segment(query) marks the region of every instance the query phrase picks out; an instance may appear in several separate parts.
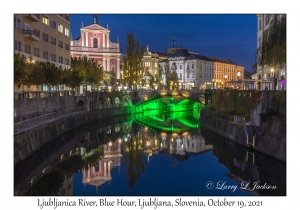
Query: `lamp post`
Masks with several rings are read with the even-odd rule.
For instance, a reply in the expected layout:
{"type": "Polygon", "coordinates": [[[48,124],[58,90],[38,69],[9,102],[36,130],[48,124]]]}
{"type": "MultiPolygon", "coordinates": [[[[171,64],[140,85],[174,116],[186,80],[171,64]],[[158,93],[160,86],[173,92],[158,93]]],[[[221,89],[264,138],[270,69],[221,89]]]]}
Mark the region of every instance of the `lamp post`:
{"type": "Polygon", "coordinates": [[[212,89],[214,89],[214,79],[212,79],[212,89]]]}
{"type": "Polygon", "coordinates": [[[225,82],[225,89],[226,87],[227,77],[226,73],[224,76],[225,82]]]}

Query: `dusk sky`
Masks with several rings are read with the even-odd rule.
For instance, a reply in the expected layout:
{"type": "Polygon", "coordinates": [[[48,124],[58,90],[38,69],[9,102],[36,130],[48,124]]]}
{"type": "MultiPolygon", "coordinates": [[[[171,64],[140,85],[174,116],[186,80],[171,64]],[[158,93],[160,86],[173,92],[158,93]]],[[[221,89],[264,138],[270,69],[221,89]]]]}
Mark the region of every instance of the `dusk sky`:
{"type": "MultiPolygon", "coordinates": [[[[244,66],[247,71],[252,72],[252,66],[255,62],[257,19],[255,14],[164,14],[103,14],[98,16],[99,25],[106,28],[108,23],[110,34],[110,40],[115,43],[119,37],[121,53],[125,53],[125,49],[127,44],[127,33],[132,32],[134,36],[145,49],[148,44],[150,51],[161,52],[165,52],[167,48],[172,46],[171,37],[176,37],[175,43],[175,47],[182,47],[202,55],[218,58],[229,59],[236,63],[237,65],[244,66]]],[[[92,24],[94,14],[71,14],[71,31],[73,39],[77,38],[80,34],[80,29],[81,25],[87,26],[92,24]]]]}

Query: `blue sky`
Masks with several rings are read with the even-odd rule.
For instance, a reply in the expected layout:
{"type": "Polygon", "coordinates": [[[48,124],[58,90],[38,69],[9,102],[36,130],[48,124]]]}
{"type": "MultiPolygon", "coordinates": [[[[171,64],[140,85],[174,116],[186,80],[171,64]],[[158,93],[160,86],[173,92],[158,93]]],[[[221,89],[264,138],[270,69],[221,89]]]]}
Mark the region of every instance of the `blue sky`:
{"type": "MultiPolygon", "coordinates": [[[[100,14],[98,18],[99,25],[104,27],[108,26],[110,30],[110,40],[115,43],[119,37],[121,53],[125,53],[125,48],[127,44],[127,32],[133,32],[135,39],[139,40],[141,46],[149,46],[150,51],[165,52],[167,47],[172,47],[171,37],[176,37],[175,47],[181,47],[186,48],[191,51],[197,52],[202,55],[210,56],[218,58],[229,59],[233,61],[238,65],[244,66],[247,71],[252,72],[252,66],[255,62],[257,19],[255,14],[164,14],[100,14]]],[[[74,40],[80,35],[80,29],[81,25],[87,26],[92,24],[94,14],[71,14],[71,32],[74,40]]]]}

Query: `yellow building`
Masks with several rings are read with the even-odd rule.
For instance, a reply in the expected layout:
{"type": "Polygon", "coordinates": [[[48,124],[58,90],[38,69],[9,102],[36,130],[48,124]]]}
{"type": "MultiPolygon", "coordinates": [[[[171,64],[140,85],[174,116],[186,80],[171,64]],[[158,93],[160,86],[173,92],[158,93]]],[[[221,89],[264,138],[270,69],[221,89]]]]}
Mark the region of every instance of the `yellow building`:
{"type": "MultiPolygon", "coordinates": [[[[66,14],[54,15],[56,14],[14,14],[14,52],[22,54],[26,56],[30,62],[40,61],[43,62],[47,62],[47,61],[63,68],[69,68],[71,60],[70,55],[70,15],[66,14]]],[[[23,90],[44,90],[44,91],[48,90],[46,86],[44,87],[40,87],[32,86],[29,88],[25,86],[20,88],[15,85],[15,92],[20,92],[23,90]]],[[[64,89],[62,84],[58,89],[64,89]]]]}
{"type": "Polygon", "coordinates": [[[214,76],[213,81],[214,85],[213,85],[215,89],[231,88],[235,88],[238,86],[242,88],[242,82],[244,79],[244,67],[242,66],[238,66],[233,62],[229,60],[220,59],[216,58],[211,58],[214,63],[214,76]]]}

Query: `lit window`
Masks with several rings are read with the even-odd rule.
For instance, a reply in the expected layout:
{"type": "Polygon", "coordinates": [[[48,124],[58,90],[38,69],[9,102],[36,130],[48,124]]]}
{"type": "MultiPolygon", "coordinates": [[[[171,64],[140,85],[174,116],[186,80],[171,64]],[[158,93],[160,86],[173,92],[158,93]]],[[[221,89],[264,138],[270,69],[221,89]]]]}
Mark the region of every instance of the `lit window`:
{"type": "Polygon", "coordinates": [[[63,33],[63,26],[60,24],[58,24],[58,31],[62,33],[63,33]]]}
{"type": "Polygon", "coordinates": [[[45,16],[42,17],[42,22],[47,25],[49,25],[49,18],[45,16]]]}
{"type": "Polygon", "coordinates": [[[69,36],[69,29],[67,28],[65,28],[65,35],[68,36],[69,36]]]}

